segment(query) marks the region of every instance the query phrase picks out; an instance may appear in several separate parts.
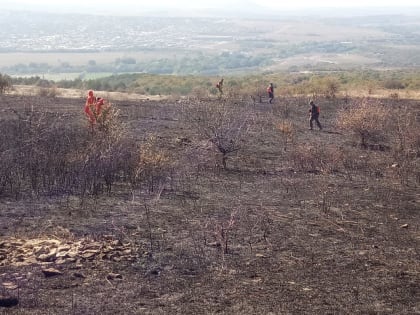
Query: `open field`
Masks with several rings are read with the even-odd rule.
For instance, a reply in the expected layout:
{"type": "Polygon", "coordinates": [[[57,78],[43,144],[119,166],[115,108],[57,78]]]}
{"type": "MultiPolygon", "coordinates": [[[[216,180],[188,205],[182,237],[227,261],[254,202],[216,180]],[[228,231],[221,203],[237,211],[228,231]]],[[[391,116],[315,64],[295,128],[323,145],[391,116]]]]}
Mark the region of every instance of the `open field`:
{"type": "Polygon", "coordinates": [[[82,21],[78,15],[64,14],[51,15],[46,13],[3,12],[0,35],[0,71],[13,75],[64,73],[134,73],[139,72],[165,74],[193,74],[220,75],[235,72],[247,73],[280,70],[288,71],[303,70],[384,69],[391,67],[403,69],[416,68],[420,65],[419,54],[419,19],[415,16],[387,15],[361,16],[285,16],[229,18],[223,17],[193,17],[135,16],[127,17],[86,15],[82,21]],[[45,24],[46,19],[55,27],[45,24]]]}
{"type": "MultiPolygon", "coordinates": [[[[81,143],[90,148],[111,136],[98,130],[89,132],[83,113],[84,96],[75,91],[72,97],[45,98],[34,95],[0,95],[1,157],[4,165],[21,165],[22,156],[30,157],[27,171],[17,173],[15,180],[4,178],[12,168],[0,168],[0,301],[18,301],[18,305],[0,309],[1,314],[311,314],[420,314],[420,151],[417,144],[403,156],[398,153],[394,131],[400,118],[406,117],[412,123],[409,135],[418,135],[420,128],[420,101],[411,99],[364,99],[393,114],[380,135],[371,138],[365,146],[360,146],[357,134],[338,128],[337,120],[344,109],[352,110],[362,100],[356,97],[314,100],[321,106],[322,130],[308,130],[308,97],[279,97],[271,104],[229,98],[213,99],[155,100],[125,98],[110,94],[108,98],[118,110],[125,146],[118,147],[110,157],[106,149],[97,161],[109,160],[113,168],[132,142],[140,147],[138,181],[117,173],[109,192],[105,190],[106,178],[99,176],[93,188],[82,189],[84,174],[97,170],[89,162],[90,154],[82,159],[81,177],[71,177],[72,168],[60,173],[60,169],[71,165],[87,152],[81,143]],[[217,120],[211,114],[221,107],[226,137],[239,147],[229,154],[225,169],[221,163],[221,154],[202,133],[217,120]],[[7,135],[27,127],[29,137],[19,146],[8,148],[6,143],[16,141],[7,135]],[[240,128],[229,128],[230,124],[244,129],[239,140],[233,136],[240,128]],[[64,153],[69,154],[63,165],[54,161],[64,153]],[[53,148],[42,153],[42,145],[53,148]],[[14,150],[20,150],[19,158],[13,156],[14,150]]],[[[131,158],[124,158],[122,168],[130,166],[131,158]]]]}
{"type": "MultiPolygon", "coordinates": [[[[372,90],[368,85],[365,89],[361,88],[349,88],[338,93],[338,96],[343,97],[361,98],[370,97],[380,99],[386,99],[392,97],[392,95],[398,95],[399,98],[409,100],[420,100],[420,91],[414,90],[393,90],[376,88],[372,90]]],[[[153,100],[157,101],[161,100],[181,98],[189,98],[188,96],[178,97],[174,95],[146,95],[132,92],[134,93],[107,91],[99,91],[101,90],[95,92],[106,99],[122,101],[129,100],[133,101],[138,100],[153,100]]],[[[42,88],[34,86],[18,85],[14,85],[12,90],[8,91],[8,95],[36,96],[41,95],[40,91],[42,88]]],[[[86,90],[58,88],[55,88],[57,96],[65,98],[76,98],[83,99],[86,95],[86,90]]],[[[312,96],[308,94],[307,97],[308,99],[312,96]]],[[[80,101],[81,106],[84,104],[80,101]]]]}
{"type": "MultiPolygon", "coordinates": [[[[174,57],[174,52],[157,51],[129,52],[120,51],[122,52],[86,52],[82,53],[60,52],[24,52],[0,53],[0,67],[4,67],[16,64],[41,63],[46,63],[56,67],[64,63],[68,63],[75,66],[80,66],[87,65],[89,61],[94,60],[99,64],[106,64],[115,62],[116,59],[130,57],[144,61],[148,61],[159,58],[174,57]]],[[[182,56],[182,52],[177,54],[182,56]]]]}

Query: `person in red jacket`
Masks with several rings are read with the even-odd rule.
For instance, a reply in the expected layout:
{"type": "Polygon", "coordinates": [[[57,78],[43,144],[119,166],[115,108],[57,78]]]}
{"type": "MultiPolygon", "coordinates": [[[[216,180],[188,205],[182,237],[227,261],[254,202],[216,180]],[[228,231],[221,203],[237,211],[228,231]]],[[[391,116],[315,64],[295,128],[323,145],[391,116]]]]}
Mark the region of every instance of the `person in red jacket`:
{"type": "Polygon", "coordinates": [[[101,114],[104,104],[104,99],[100,97],[98,97],[95,104],[95,110],[96,110],[95,112],[97,117],[99,117],[101,114]]]}
{"type": "Polygon", "coordinates": [[[96,120],[93,111],[95,107],[96,102],[96,98],[92,90],[89,90],[84,109],[84,111],[89,121],[92,126],[95,124],[96,120]]]}

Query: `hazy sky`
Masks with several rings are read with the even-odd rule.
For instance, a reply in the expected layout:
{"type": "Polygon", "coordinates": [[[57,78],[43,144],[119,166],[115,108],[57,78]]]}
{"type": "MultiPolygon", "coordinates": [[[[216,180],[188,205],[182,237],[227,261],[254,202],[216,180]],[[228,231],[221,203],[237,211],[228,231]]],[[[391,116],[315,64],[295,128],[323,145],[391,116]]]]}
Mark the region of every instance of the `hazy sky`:
{"type": "Polygon", "coordinates": [[[366,7],[370,6],[377,7],[404,6],[420,6],[420,0],[353,0],[349,1],[331,0],[244,0],[160,0],[156,1],[150,0],[120,0],[116,1],[96,0],[36,0],[36,3],[32,0],[0,0],[0,8],[8,4],[19,5],[44,5],[73,7],[78,6],[91,7],[95,6],[99,9],[105,9],[109,6],[115,7],[116,5],[123,6],[133,5],[137,8],[142,7],[146,9],[151,8],[173,8],[192,9],[215,8],[226,8],[230,6],[238,6],[242,5],[249,6],[254,4],[268,8],[283,9],[304,8],[327,7],[366,7]]]}

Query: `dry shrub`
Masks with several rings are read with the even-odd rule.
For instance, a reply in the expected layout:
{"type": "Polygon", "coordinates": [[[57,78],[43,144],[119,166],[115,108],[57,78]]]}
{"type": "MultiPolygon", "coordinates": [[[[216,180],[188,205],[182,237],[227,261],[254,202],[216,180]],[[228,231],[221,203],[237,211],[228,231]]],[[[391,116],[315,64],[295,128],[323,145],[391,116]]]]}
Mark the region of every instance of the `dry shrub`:
{"type": "Polygon", "coordinates": [[[95,129],[92,133],[78,117],[62,114],[30,111],[26,112],[14,112],[16,117],[0,120],[0,156],[2,163],[0,170],[0,195],[11,195],[18,196],[27,192],[38,194],[79,194],[83,196],[87,194],[98,194],[104,191],[103,187],[107,187],[109,192],[114,181],[126,177],[131,172],[130,168],[135,149],[135,144],[123,135],[123,124],[113,123],[114,127],[106,130],[95,129]]]}
{"type": "Polygon", "coordinates": [[[291,156],[292,161],[294,168],[300,171],[310,172],[315,173],[327,173],[336,172],[342,169],[343,153],[340,149],[334,146],[328,146],[322,147],[314,145],[297,145],[291,156]]]}
{"type": "Polygon", "coordinates": [[[189,174],[193,173],[197,178],[210,171],[214,174],[218,174],[222,168],[222,161],[223,157],[221,153],[214,149],[214,146],[211,142],[204,140],[200,141],[195,141],[189,145],[184,149],[183,156],[181,163],[183,170],[184,174],[189,174]]]}
{"type": "Polygon", "coordinates": [[[193,88],[190,94],[190,95],[192,98],[200,100],[207,99],[209,98],[208,91],[200,87],[197,87],[193,88]]]}
{"type": "Polygon", "coordinates": [[[294,130],[293,125],[290,121],[281,121],[276,124],[276,128],[283,134],[288,135],[292,134],[294,130]]]}
{"type": "Polygon", "coordinates": [[[287,120],[283,120],[276,123],[275,126],[276,129],[282,133],[283,139],[284,151],[288,150],[287,149],[288,144],[292,142],[295,135],[295,129],[292,122],[287,120]]]}
{"type": "Polygon", "coordinates": [[[396,93],[391,93],[389,96],[390,99],[395,100],[399,100],[399,98],[400,98],[398,93],[394,92],[396,93]]]}
{"type": "Polygon", "coordinates": [[[96,120],[96,127],[104,136],[114,138],[119,138],[125,130],[119,118],[120,114],[120,110],[115,107],[110,103],[106,103],[100,114],[96,113],[96,109],[92,110],[96,120]]]}
{"type": "Polygon", "coordinates": [[[146,183],[149,191],[152,192],[161,187],[166,183],[173,169],[174,161],[170,158],[170,154],[164,149],[160,147],[156,136],[151,135],[141,147],[135,171],[135,184],[146,183]]]}
{"type": "Polygon", "coordinates": [[[11,77],[5,74],[1,74],[0,72],[0,94],[2,94],[6,92],[7,91],[12,88],[12,81],[11,77]]]}
{"type": "Polygon", "coordinates": [[[340,82],[336,78],[330,77],[324,77],[314,76],[308,81],[304,81],[296,85],[295,92],[294,94],[298,94],[305,95],[311,94],[312,98],[316,98],[320,96],[324,97],[328,99],[334,99],[340,90],[340,82]]]}
{"type": "Polygon", "coordinates": [[[59,92],[57,88],[55,87],[40,87],[38,90],[38,96],[45,97],[49,97],[54,98],[58,96],[59,94],[59,92]]]}
{"type": "Polygon", "coordinates": [[[410,178],[414,177],[418,181],[420,178],[420,125],[418,118],[419,113],[415,113],[406,106],[402,107],[398,107],[393,113],[394,120],[393,129],[391,140],[393,156],[395,163],[393,164],[402,183],[408,183],[410,178]]]}
{"type": "Polygon", "coordinates": [[[341,154],[342,152],[342,162],[343,171],[347,178],[351,180],[360,176],[362,177],[375,178],[383,178],[386,171],[389,166],[389,159],[380,151],[371,151],[363,150],[352,148],[343,148],[341,154]]]}
{"type": "Polygon", "coordinates": [[[394,79],[388,79],[383,83],[383,87],[386,89],[392,89],[390,90],[400,89],[404,89],[406,87],[404,83],[402,81],[394,79]]]}
{"type": "Polygon", "coordinates": [[[104,183],[109,193],[112,185],[116,180],[127,180],[132,179],[134,171],[136,165],[135,160],[138,154],[138,149],[133,140],[128,137],[126,126],[120,121],[120,110],[108,104],[102,111],[101,115],[96,116],[96,123],[92,130],[90,143],[83,149],[85,156],[84,160],[87,178],[83,191],[87,190],[96,194],[101,192],[104,183]]]}
{"type": "Polygon", "coordinates": [[[215,149],[222,154],[222,164],[225,169],[227,168],[227,160],[230,155],[239,151],[242,147],[244,142],[248,136],[249,129],[253,121],[250,111],[243,105],[236,103],[229,99],[224,99],[214,102],[199,102],[195,104],[187,104],[183,110],[183,114],[186,121],[195,132],[205,141],[212,143],[215,149]]]}
{"type": "Polygon", "coordinates": [[[340,84],[338,80],[334,78],[327,77],[322,81],[322,85],[321,90],[323,95],[328,99],[335,98],[340,88],[340,84]]]}
{"type": "Polygon", "coordinates": [[[337,115],[337,119],[336,123],[339,128],[345,131],[350,131],[359,137],[361,147],[368,147],[369,143],[377,143],[384,140],[386,137],[390,122],[390,110],[377,100],[368,99],[364,98],[364,99],[357,100],[340,110],[337,115]]]}

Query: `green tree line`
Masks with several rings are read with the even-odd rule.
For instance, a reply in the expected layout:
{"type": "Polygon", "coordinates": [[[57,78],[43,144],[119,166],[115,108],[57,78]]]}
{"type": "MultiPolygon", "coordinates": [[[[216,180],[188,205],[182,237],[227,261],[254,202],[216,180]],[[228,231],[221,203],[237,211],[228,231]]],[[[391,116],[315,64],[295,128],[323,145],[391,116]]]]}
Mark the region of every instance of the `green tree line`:
{"type": "MultiPolygon", "coordinates": [[[[231,75],[225,77],[225,89],[241,94],[260,94],[265,92],[264,87],[270,82],[274,82],[278,93],[285,94],[322,94],[328,97],[332,97],[340,90],[345,91],[367,89],[412,90],[420,90],[420,72],[416,70],[408,71],[381,71],[367,70],[364,71],[322,72],[304,73],[296,73],[276,72],[258,73],[251,75],[231,75]]],[[[44,79],[38,76],[12,78],[6,74],[1,76],[3,91],[10,85],[33,85],[43,87],[50,87],[99,90],[104,91],[110,91],[131,92],[148,95],[189,95],[203,91],[218,94],[214,84],[219,80],[221,76],[209,75],[173,75],[134,73],[114,75],[95,79],[81,79],[54,81],[44,79]]]]}

